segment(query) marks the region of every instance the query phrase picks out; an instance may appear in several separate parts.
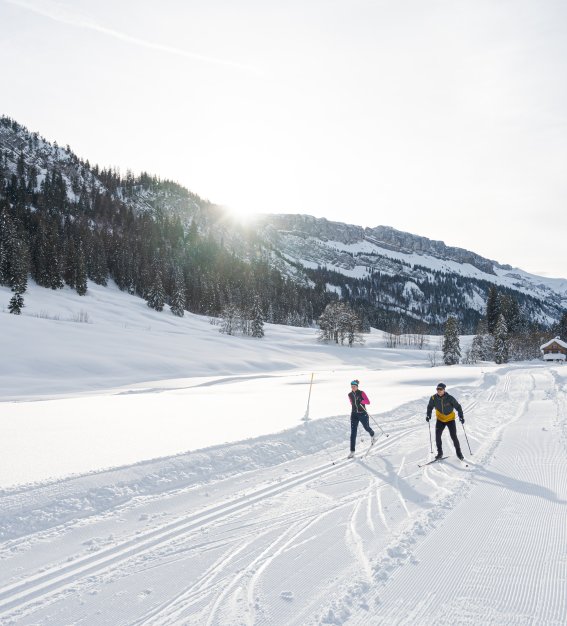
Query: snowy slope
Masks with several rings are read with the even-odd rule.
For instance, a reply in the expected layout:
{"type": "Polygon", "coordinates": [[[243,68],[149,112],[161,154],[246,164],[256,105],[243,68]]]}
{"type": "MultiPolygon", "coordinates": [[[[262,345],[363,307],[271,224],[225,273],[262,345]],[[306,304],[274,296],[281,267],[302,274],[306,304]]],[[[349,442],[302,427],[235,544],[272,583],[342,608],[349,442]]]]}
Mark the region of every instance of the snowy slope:
{"type": "MultiPolygon", "coordinates": [[[[383,333],[374,330],[363,347],[347,348],[319,344],[316,330],[266,324],[266,338],[259,340],[247,337],[222,335],[205,317],[187,314],[182,318],[148,308],[144,300],[112,288],[104,288],[91,283],[84,298],[67,288],[57,292],[30,284],[22,316],[0,313],[0,338],[4,356],[0,361],[0,390],[5,409],[0,414],[0,487],[111,467],[271,433],[295,426],[306,411],[310,376],[315,372],[310,417],[316,419],[349,411],[346,395],[354,375],[374,390],[376,412],[388,410],[400,403],[400,385],[404,401],[427,394],[438,376],[450,383],[471,383],[479,379],[481,368],[440,368],[432,373],[427,356],[440,345],[438,337],[422,350],[386,349],[383,333]],[[46,445],[51,454],[42,454],[46,445]],[[49,429],[42,428],[48,418],[49,429]]],[[[0,306],[6,306],[11,294],[8,289],[0,287],[0,306]]]]}
{"type": "MultiPolygon", "coordinates": [[[[467,468],[453,457],[421,470],[416,464],[427,457],[429,444],[422,414],[424,398],[403,403],[379,418],[386,432],[367,459],[344,460],[345,419],[337,417],[308,422],[279,435],[104,472],[1,493],[3,582],[0,587],[0,617],[6,624],[199,624],[206,625],[265,624],[299,625],[310,624],[562,624],[564,619],[564,581],[567,574],[565,510],[567,503],[566,443],[567,373],[563,368],[537,365],[502,368],[478,386],[456,388],[467,415],[467,435],[474,453],[467,468]]],[[[468,447],[459,428],[464,451],[468,447]]]]}
{"type": "MultiPolygon", "coordinates": [[[[262,219],[268,224],[268,233],[272,232],[274,228],[271,222],[287,218],[293,223],[296,217],[295,230],[278,230],[273,237],[284,256],[290,260],[301,263],[304,267],[312,269],[319,267],[335,271],[351,278],[364,278],[371,272],[378,271],[386,275],[405,277],[418,276],[423,279],[423,272],[435,272],[488,282],[500,287],[506,287],[554,304],[563,308],[567,307],[567,279],[542,277],[485,259],[465,250],[459,250],[462,254],[458,256],[435,254],[430,250],[409,250],[417,242],[439,243],[406,233],[397,233],[408,243],[402,248],[386,247],[372,235],[373,229],[363,229],[357,226],[317,220],[308,216],[266,216],[262,219]],[[321,236],[313,223],[323,222],[331,228],[330,237],[321,236]],[[305,218],[313,230],[298,230],[306,225],[300,219],[305,218]],[[333,234],[343,234],[343,239],[332,239],[333,234]],[[473,256],[472,262],[467,259],[473,256]]],[[[484,299],[476,308],[480,311],[485,305],[484,299]]]]}
{"type": "MultiPolygon", "coordinates": [[[[565,615],[567,476],[567,368],[538,362],[498,367],[490,365],[429,368],[428,355],[436,347],[433,343],[422,350],[386,348],[383,333],[373,332],[364,347],[349,349],[318,344],[315,330],[268,326],[265,340],[224,336],[205,318],[189,315],[182,319],[150,310],[140,298],[89,284],[89,296],[81,298],[70,290],[51,291],[31,285],[24,316],[0,312],[2,399],[0,407],[0,624],[84,624],[232,626],[236,625],[415,624],[470,625],[563,624],[565,615]],[[445,432],[445,462],[418,468],[430,455],[429,428],[424,419],[426,401],[439,380],[445,380],[465,409],[467,440],[460,424],[457,429],[469,466],[458,462],[445,432]],[[355,375],[371,398],[371,424],[381,436],[367,458],[347,461],[349,426],[347,392],[355,375]],[[308,421],[304,421],[311,373],[315,372],[308,421]]],[[[368,446],[368,435],[361,428],[356,448],[360,456],[368,446]]],[[[10,293],[0,288],[0,306],[6,306],[10,293]]]]}

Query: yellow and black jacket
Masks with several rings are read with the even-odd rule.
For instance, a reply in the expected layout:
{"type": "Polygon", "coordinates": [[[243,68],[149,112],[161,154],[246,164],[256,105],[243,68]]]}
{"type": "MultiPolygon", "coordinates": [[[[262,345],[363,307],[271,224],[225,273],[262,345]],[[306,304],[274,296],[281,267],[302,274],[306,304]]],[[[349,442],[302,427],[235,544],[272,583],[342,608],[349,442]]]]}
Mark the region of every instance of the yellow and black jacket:
{"type": "Polygon", "coordinates": [[[437,394],[431,396],[427,409],[427,416],[431,417],[433,408],[435,408],[436,416],[438,420],[446,423],[455,420],[455,409],[461,419],[463,416],[463,411],[461,406],[457,400],[448,393],[444,393],[442,397],[437,394]]]}

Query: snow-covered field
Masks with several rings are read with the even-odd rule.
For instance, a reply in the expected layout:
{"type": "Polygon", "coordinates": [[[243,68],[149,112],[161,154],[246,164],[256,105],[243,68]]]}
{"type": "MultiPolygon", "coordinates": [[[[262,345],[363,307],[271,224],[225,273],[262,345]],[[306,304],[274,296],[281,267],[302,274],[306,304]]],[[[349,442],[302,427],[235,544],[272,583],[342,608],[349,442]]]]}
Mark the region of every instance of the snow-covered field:
{"type": "MultiPolygon", "coordinates": [[[[0,313],[0,382],[3,402],[0,406],[0,624],[252,625],[393,624],[565,624],[567,600],[567,367],[536,363],[430,368],[429,355],[436,345],[420,350],[386,348],[383,335],[374,330],[362,349],[319,345],[314,330],[266,326],[265,340],[224,336],[205,318],[189,315],[182,319],[149,310],[141,299],[92,285],[84,299],[69,291],[55,292],[30,286],[23,317],[0,313]],[[444,380],[463,405],[471,454],[461,425],[458,432],[469,466],[458,462],[445,432],[445,462],[419,468],[431,455],[424,407],[438,380],[444,380]],[[371,398],[371,415],[385,432],[367,458],[347,461],[349,426],[347,392],[354,376],[371,398]],[[308,421],[304,421],[312,372],[313,378],[308,421]]],[[[369,436],[361,429],[357,451],[364,452],[369,436]]],[[[7,306],[9,291],[0,287],[0,309],[7,306]]]]}

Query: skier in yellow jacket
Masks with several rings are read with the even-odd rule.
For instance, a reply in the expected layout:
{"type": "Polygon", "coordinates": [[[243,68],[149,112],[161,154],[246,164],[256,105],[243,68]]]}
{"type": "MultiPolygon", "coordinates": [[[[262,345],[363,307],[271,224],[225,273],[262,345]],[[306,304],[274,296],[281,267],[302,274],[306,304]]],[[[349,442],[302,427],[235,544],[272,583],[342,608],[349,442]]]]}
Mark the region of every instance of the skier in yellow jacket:
{"type": "Polygon", "coordinates": [[[436,388],[436,393],[430,399],[427,408],[426,422],[430,422],[434,407],[437,419],[436,424],[436,438],[437,454],[436,459],[440,459],[443,457],[442,446],[442,434],[445,427],[449,428],[448,429],[456,451],[457,457],[462,460],[463,458],[457,434],[455,419],[455,409],[459,417],[460,422],[464,424],[464,417],[462,407],[456,399],[445,391],[446,387],[445,383],[439,383],[436,388]]]}

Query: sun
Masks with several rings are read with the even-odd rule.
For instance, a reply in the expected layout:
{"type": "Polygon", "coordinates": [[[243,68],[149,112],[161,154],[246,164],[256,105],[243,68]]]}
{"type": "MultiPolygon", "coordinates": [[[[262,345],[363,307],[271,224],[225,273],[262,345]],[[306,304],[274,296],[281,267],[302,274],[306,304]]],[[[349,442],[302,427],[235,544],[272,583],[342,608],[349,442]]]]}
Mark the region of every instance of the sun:
{"type": "Polygon", "coordinates": [[[256,221],[260,214],[261,213],[249,205],[240,203],[226,207],[227,214],[238,223],[249,225],[256,221]]]}

